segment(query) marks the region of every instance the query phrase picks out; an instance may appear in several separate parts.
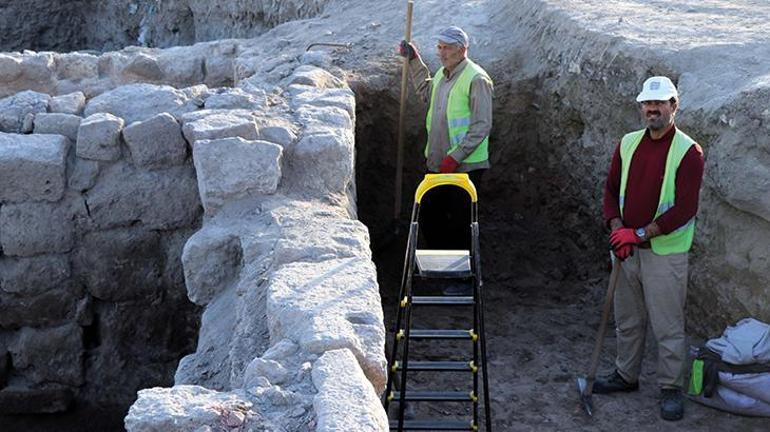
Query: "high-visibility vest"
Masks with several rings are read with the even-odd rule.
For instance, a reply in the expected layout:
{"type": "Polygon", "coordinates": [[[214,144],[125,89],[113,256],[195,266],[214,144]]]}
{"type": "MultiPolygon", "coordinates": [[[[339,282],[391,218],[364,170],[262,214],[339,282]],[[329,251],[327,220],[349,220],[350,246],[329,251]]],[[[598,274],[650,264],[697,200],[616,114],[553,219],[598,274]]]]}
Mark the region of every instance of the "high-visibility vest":
{"type": "MultiPolygon", "coordinates": [[[[452,153],[459,145],[467,134],[471,121],[470,96],[470,89],[473,79],[480,74],[489,79],[488,75],[484,70],[469,59],[466,59],[467,63],[451,90],[449,94],[447,108],[447,120],[450,145],[447,154],[452,153]]],[[[430,136],[434,102],[438,86],[444,78],[444,68],[442,67],[433,78],[432,83],[431,101],[426,120],[427,132],[430,136]]],[[[472,163],[481,162],[488,160],[488,135],[470,155],[460,162],[472,163]]],[[[429,155],[430,141],[425,146],[425,158],[429,155]]]]}
{"type": "MultiPolygon", "coordinates": [[[[680,163],[691,146],[695,145],[695,141],[677,128],[674,137],[668,152],[658,206],[656,212],[655,219],[674,206],[676,193],[676,173],[680,163]]],[[[693,216],[687,223],[668,234],[655,237],[650,240],[653,252],[658,255],[667,255],[687,252],[691,247],[693,240],[695,228],[695,220],[693,216]]],[[[625,200],[625,194],[629,171],[633,155],[644,136],[646,129],[642,129],[625,135],[621,140],[620,151],[622,173],[621,178],[619,205],[622,217],[625,200]]]]}

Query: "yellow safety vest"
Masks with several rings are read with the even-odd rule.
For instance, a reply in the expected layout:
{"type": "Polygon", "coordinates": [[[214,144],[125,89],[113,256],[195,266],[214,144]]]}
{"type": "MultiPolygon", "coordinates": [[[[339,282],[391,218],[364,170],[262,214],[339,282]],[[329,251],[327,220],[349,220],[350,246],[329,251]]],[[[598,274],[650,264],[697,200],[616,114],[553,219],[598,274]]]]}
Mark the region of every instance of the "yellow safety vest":
{"type": "MultiPolygon", "coordinates": [[[[696,142],[677,128],[672,143],[668,152],[658,206],[656,212],[655,219],[664,213],[674,205],[676,193],[676,173],[680,163],[691,146],[696,142]]],[[[695,229],[695,222],[694,217],[690,221],[668,234],[655,237],[650,240],[653,252],[658,255],[667,255],[687,252],[691,248],[695,229]]],[[[625,200],[625,193],[629,171],[633,155],[645,134],[646,128],[625,135],[621,140],[620,151],[622,173],[621,178],[619,205],[622,217],[625,200]]]]}
{"type": "MultiPolygon", "coordinates": [[[[447,154],[452,153],[459,145],[467,134],[471,121],[470,98],[470,89],[473,79],[480,74],[489,79],[488,75],[484,70],[469,59],[466,59],[467,63],[450,92],[447,107],[447,115],[449,139],[450,145],[447,154]]],[[[427,114],[426,123],[428,134],[430,134],[435,96],[439,85],[444,78],[444,68],[442,67],[436,74],[432,81],[431,103],[427,114]]],[[[488,135],[470,155],[460,162],[473,163],[482,162],[488,160],[488,135]]],[[[427,158],[429,153],[430,141],[425,146],[425,157],[427,158]]]]}

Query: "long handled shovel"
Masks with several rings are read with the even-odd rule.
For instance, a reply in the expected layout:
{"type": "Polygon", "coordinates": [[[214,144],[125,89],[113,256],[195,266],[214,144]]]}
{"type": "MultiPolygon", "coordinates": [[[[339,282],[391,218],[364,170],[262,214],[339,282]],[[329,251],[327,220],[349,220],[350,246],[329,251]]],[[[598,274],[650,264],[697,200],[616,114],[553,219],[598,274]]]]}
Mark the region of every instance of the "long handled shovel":
{"type": "MultiPolygon", "coordinates": [[[[407,93],[408,91],[409,58],[405,57],[403,61],[402,72],[399,120],[398,131],[397,158],[395,181],[395,191],[394,218],[397,228],[401,213],[403,162],[404,154],[405,118],[407,93]]],[[[413,1],[407,1],[407,10],[405,34],[405,39],[409,44],[411,40],[413,1]]]]}
{"type": "Polygon", "coordinates": [[[613,262],[613,266],[609,284],[605,299],[600,326],[599,327],[587,377],[577,377],[577,386],[582,404],[584,409],[589,416],[592,416],[593,410],[592,393],[602,347],[603,343],[615,292],[621,271],[620,262],[611,252],[610,254],[613,262]]]}

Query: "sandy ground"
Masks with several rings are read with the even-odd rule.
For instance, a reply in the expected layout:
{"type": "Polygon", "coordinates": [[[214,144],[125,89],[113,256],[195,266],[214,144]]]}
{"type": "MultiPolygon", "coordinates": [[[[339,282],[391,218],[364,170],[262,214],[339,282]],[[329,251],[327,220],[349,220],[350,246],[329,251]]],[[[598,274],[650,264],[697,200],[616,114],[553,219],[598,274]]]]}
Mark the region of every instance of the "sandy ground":
{"type": "MultiPolygon", "coordinates": [[[[485,226],[482,214],[482,267],[485,274],[486,326],[488,337],[489,372],[493,428],[498,431],[570,431],[574,430],[615,431],[622,429],[636,431],[770,431],[770,419],[736,416],[686,401],[684,420],[674,423],[659,419],[658,389],[655,379],[655,350],[649,337],[639,392],[619,395],[594,395],[595,414],[589,419],[582,410],[575,383],[576,377],[585,375],[600,319],[601,308],[608,282],[608,267],[587,261],[579,264],[552,261],[558,254],[559,243],[531,221],[523,220],[513,226],[493,222],[485,226]],[[516,242],[526,236],[545,239],[537,244],[516,242]]],[[[394,241],[376,254],[388,330],[392,328],[403,255],[403,244],[394,241]]],[[[423,308],[414,310],[415,328],[471,328],[468,312],[455,308],[423,308]]],[[[415,373],[410,379],[410,389],[461,391],[472,389],[471,375],[462,373],[415,373]]],[[[414,342],[410,349],[414,354],[410,359],[439,360],[470,360],[470,343],[414,342]]],[[[418,403],[414,409],[415,419],[470,418],[470,406],[457,403],[418,403]]],[[[614,334],[607,334],[599,372],[611,370],[615,347],[614,334]]],[[[394,418],[398,405],[394,404],[389,417],[394,418]]]]}

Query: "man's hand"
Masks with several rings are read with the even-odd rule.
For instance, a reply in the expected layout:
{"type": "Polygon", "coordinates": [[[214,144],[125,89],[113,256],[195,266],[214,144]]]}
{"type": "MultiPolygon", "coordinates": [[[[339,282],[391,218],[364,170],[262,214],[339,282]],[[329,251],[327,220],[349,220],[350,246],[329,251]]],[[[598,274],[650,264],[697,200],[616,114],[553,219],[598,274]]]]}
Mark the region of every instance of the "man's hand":
{"type": "Polygon", "coordinates": [[[450,156],[446,156],[442,161],[440,165],[439,169],[441,173],[454,173],[457,168],[459,167],[460,163],[450,156]]]}
{"type": "Polygon", "coordinates": [[[399,46],[399,55],[408,59],[411,60],[419,57],[419,53],[417,49],[413,44],[406,41],[407,40],[402,40],[399,46]]]}
{"type": "Polygon", "coordinates": [[[611,233],[610,238],[610,243],[616,251],[622,246],[629,245],[636,245],[642,243],[642,240],[635,234],[634,229],[628,228],[619,228],[611,233]]]}
{"type": "Polygon", "coordinates": [[[633,246],[630,244],[625,244],[627,245],[623,245],[618,248],[613,249],[613,252],[617,258],[618,258],[622,261],[633,255],[633,246]]]}

